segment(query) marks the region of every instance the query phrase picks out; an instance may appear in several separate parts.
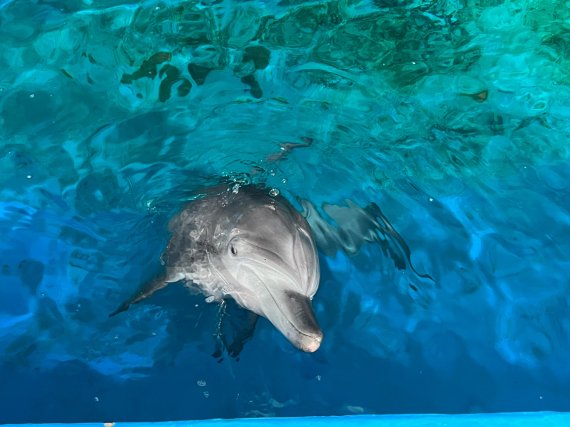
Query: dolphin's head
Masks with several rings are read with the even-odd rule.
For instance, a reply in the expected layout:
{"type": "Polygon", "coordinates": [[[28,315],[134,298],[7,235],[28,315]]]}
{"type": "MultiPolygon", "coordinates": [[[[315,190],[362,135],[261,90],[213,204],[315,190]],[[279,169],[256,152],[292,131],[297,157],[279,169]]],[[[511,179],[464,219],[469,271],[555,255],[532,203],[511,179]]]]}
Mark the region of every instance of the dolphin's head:
{"type": "Polygon", "coordinates": [[[317,290],[320,278],[319,263],[314,241],[306,220],[283,199],[278,198],[266,203],[255,203],[242,211],[220,249],[226,282],[233,284],[229,293],[240,305],[266,318],[296,347],[307,352],[314,352],[319,348],[323,335],[313,312],[311,301],[317,290]]]}

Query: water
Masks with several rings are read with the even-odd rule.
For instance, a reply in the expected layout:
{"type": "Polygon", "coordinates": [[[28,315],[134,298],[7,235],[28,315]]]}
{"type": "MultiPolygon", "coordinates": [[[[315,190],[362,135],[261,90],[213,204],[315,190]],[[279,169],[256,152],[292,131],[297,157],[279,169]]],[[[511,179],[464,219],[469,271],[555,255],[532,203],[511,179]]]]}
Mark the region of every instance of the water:
{"type": "Polygon", "coordinates": [[[162,420],[226,417],[388,413],[570,410],[569,221],[570,51],[568,2],[479,0],[273,1],[4,1],[0,3],[0,231],[0,422],[162,420]],[[320,350],[312,355],[298,353],[268,322],[261,322],[238,360],[212,358],[219,308],[174,286],[115,319],[106,316],[159,268],[159,256],[168,238],[166,222],[199,189],[223,178],[264,183],[292,200],[307,200],[315,206],[376,203],[410,250],[411,262],[398,266],[384,244],[368,244],[355,254],[321,252],[322,282],[314,304],[326,337],[320,350]]]}

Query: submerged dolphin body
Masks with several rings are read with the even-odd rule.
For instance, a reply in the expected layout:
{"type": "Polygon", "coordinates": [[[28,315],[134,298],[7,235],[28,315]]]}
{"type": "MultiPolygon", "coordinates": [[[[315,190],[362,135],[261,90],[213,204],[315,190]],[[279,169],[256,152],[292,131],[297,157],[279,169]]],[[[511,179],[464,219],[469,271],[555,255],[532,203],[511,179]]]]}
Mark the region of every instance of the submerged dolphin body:
{"type": "Polygon", "coordinates": [[[191,202],[171,220],[169,227],[172,237],[163,255],[164,273],[116,310],[113,315],[125,310],[132,304],[139,302],[170,283],[183,282],[196,287],[211,301],[221,301],[230,297],[240,306],[268,319],[295,347],[307,352],[314,352],[319,348],[323,335],[313,312],[311,301],[318,288],[320,277],[319,263],[315,242],[306,219],[283,197],[270,195],[268,189],[252,186],[243,186],[234,191],[226,189],[209,191],[204,197],[191,202]]]}

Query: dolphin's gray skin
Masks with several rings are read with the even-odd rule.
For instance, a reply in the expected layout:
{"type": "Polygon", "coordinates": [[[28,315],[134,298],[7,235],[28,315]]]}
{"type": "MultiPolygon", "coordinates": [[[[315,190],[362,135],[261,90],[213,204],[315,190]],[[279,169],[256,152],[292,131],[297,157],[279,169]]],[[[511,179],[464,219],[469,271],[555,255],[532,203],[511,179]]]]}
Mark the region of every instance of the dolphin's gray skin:
{"type": "Polygon", "coordinates": [[[315,243],[308,224],[304,217],[283,197],[270,195],[269,189],[249,185],[240,187],[209,190],[205,196],[191,202],[171,220],[169,227],[172,237],[163,256],[165,267],[164,275],[156,279],[116,310],[113,315],[125,310],[133,303],[137,303],[168,284],[181,281],[198,288],[211,301],[221,301],[225,298],[233,298],[241,307],[266,318],[296,347],[307,352],[315,352],[319,347],[324,336],[313,313],[311,301],[318,288],[320,277],[319,262],[315,243]]]}

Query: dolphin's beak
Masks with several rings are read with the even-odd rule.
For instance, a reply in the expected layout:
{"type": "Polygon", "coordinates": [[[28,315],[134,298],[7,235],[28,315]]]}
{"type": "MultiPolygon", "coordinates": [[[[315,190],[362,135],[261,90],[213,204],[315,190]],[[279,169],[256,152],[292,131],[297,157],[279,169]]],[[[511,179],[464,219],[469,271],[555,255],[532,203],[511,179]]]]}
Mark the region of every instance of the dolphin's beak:
{"type": "Polygon", "coordinates": [[[320,346],[323,339],[323,333],[318,324],[309,298],[299,293],[291,291],[284,291],[279,294],[274,296],[279,309],[279,313],[271,313],[267,317],[285,336],[294,346],[303,351],[308,352],[315,352],[320,346]]]}
{"type": "Polygon", "coordinates": [[[323,334],[320,330],[318,335],[310,336],[306,338],[302,339],[301,346],[298,347],[300,350],[311,353],[317,351],[319,348],[321,344],[323,338],[323,334]]]}

